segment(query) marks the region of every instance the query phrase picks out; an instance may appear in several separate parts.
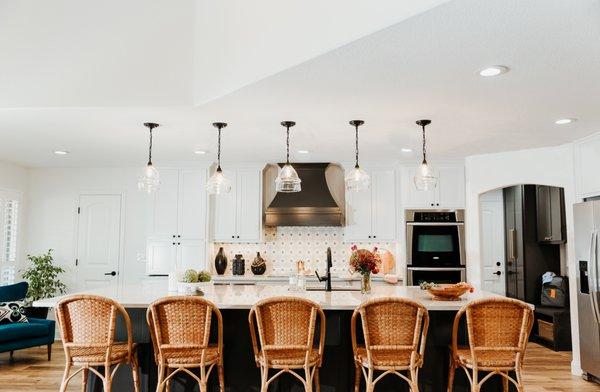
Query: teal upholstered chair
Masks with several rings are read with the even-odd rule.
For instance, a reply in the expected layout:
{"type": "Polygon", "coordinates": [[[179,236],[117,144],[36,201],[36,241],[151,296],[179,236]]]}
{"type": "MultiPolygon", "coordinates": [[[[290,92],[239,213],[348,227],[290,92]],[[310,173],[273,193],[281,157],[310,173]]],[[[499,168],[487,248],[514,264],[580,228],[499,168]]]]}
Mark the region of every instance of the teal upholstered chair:
{"type": "MultiPolygon", "coordinates": [[[[51,360],[51,347],[55,337],[55,322],[51,320],[33,318],[29,318],[29,323],[16,323],[0,325],[0,352],[10,352],[11,359],[15,350],[46,345],[48,352],[48,360],[51,360]]],[[[12,301],[22,301],[26,296],[28,285],[27,281],[15,284],[0,287],[0,303],[12,301]]]]}

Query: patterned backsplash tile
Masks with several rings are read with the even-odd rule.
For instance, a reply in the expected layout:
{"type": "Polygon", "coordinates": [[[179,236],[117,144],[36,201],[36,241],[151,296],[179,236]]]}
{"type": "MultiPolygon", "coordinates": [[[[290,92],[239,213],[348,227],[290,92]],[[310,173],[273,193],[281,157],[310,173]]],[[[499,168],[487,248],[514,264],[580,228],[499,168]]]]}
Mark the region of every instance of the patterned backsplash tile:
{"type": "MultiPolygon", "coordinates": [[[[336,275],[346,275],[348,267],[348,262],[351,252],[350,248],[354,243],[343,242],[343,227],[270,227],[265,229],[264,236],[264,243],[215,243],[211,263],[214,264],[214,256],[222,246],[228,259],[228,264],[226,274],[231,274],[231,262],[235,254],[242,254],[245,260],[246,273],[251,275],[250,266],[256,256],[256,252],[260,252],[261,256],[267,261],[267,274],[276,275],[288,275],[296,266],[296,261],[303,260],[306,268],[312,271],[316,270],[325,271],[326,252],[327,247],[331,247],[333,264],[332,273],[336,275]]],[[[396,242],[383,242],[379,243],[355,243],[360,248],[371,249],[375,246],[383,250],[388,250],[394,255],[396,250],[396,242]]]]}

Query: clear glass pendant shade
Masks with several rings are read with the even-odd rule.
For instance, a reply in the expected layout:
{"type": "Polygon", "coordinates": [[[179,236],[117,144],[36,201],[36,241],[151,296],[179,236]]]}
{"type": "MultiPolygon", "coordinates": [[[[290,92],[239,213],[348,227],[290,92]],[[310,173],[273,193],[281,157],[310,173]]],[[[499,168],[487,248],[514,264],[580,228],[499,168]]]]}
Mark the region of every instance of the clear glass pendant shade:
{"type": "Polygon", "coordinates": [[[349,191],[361,191],[368,190],[370,186],[370,176],[364,170],[359,167],[354,167],[348,174],[345,178],[346,189],[349,191]]]}
{"type": "Polygon", "coordinates": [[[231,190],[231,182],[223,173],[221,169],[217,169],[213,175],[209,179],[207,182],[206,187],[208,193],[216,195],[220,194],[229,193],[231,190]]]}
{"type": "Polygon", "coordinates": [[[423,162],[417,171],[413,179],[415,185],[417,190],[422,191],[427,191],[432,190],[436,188],[438,182],[438,178],[434,170],[427,162],[423,162]]]}
{"type": "Polygon", "coordinates": [[[159,189],[160,183],[160,177],[158,172],[152,164],[148,164],[144,169],[143,173],[138,179],[138,189],[147,193],[152,193],[159,189]]]}
{"type": "Polygon", "coordinates": [[[291,164],[287,163],[279,170],[279,173],[275,181],[276,189],[277,192],[282,192],[286,193],[299,192],[301,191],[301,181],[296,171],[291,164]]]}

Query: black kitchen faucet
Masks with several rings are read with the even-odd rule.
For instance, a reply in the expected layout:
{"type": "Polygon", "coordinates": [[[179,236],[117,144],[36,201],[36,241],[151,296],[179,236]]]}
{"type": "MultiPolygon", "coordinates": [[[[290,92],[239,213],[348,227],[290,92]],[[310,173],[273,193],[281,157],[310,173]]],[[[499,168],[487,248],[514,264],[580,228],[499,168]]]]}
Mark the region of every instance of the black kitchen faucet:
{"type": "Polygon", "coordinates": [[[323,277],[319,276],[319,274],[317,270],[315,270],[315,274],[320,282],[326,281],[326,289],[327,293],[332,291],[331,280],[331,272],[330,270],[332,266],[332,262],[331,249],[329,246],[327,249],[327,254],[326,275],[323,277]]]}

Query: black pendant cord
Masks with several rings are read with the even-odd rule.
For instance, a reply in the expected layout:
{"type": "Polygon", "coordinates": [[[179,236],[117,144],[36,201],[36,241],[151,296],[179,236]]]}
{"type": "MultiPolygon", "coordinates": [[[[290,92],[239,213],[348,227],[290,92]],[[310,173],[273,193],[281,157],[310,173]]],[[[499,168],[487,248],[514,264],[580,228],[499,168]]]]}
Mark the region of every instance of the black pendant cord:
{"type": "Polygon", "coordinates": [[[218,130],[218,144],[217,159],[218,163],[217,172],[221,172],[222,170],[220,165],[221,153],[221,127],[219,127],[218,130]]]}
{"type": "Polygon", "coordinates": [[[153,131],[152,133],[153,128],[150,128],[149,149],[149,156],[148,165],[151,166],[152,164],[152,154],[153,136],[153,131]]]}
{"type": "Polygon", "coordinates": [[[286,132],[286,152],[287,150],[286,157],[286,165],[289,165],[289,153],[290,147],[289,149],[290,143],[290,139],[289,135],[290,125],[286,126],[287,131],[286,132]]]}
{"type": "Polygon", "coordinates": [[[422,125],[422,146],[423,160],[423,164],[425,164],[427,163],[426,154],[426,142],[425,129],[425,125],[422,125]]]}
{"type": "Polygon", "coordinates": [[[355,125],[355,168],[359,168],[359,146],[358,125],[359,124],[355,125]]]}

